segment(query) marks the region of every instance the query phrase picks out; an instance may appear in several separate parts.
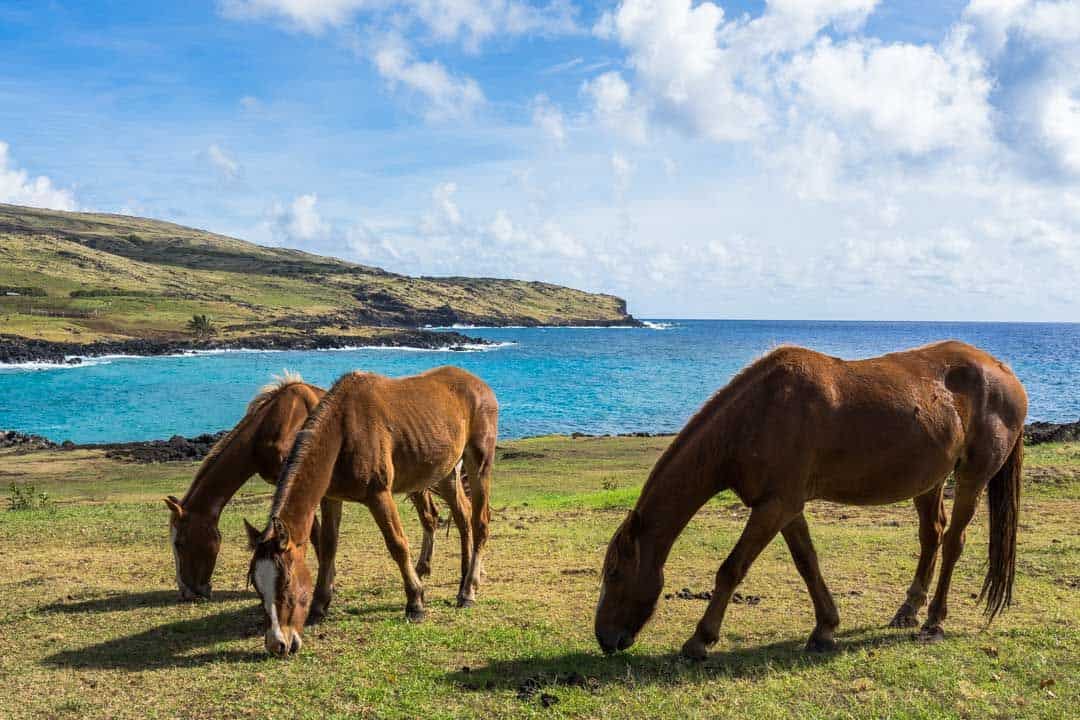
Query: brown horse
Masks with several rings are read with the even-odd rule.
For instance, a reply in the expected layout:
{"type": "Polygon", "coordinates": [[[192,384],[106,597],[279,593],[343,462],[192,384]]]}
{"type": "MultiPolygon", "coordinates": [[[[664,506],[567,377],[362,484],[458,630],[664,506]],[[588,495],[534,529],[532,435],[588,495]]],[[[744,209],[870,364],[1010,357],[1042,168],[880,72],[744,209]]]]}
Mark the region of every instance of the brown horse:
{"type": "MultiPolygon", "coordinates": [[[[458,592],[458,606],[471,606],[481,572],[481,553],[488,537],[490,478],[497,436],[498,404],[493,391],[478,378],[458,368],[444,367],[397,380],[362,372],[346,374],[336,382],[300,430],[278,484],[266,529],[260,532],[245,521],[253,551],[249,577],[263,601],[266,618],[265,648],[279,656],[300,649],[300,636],[311,601],[311,578],[304,551],[318,503],[325,497],[363,503],[369,508],[401,573],[407,598],[406,617],[415,622],[424,618],[423,585],[411,565],[409,549],[392,493],[410,493],[452,483],[462,502],[450,504],[461,538],[461,580],[458,592]],[[459,482],[454,482],[455,469],[463,459],[469,475],[472,499],[471,522],[462,509],[468,505],[459,482]]],[[[331,560],[335,547],[322,550],[331,560]]]]}
{"type": "Polygon", "coordinates": [[[822,577],[803,511],[806,501],[817,499],[856,505],[887,504],[914,497],[920,520],[921,553],[911,586],[891,625],[912,627],[927,595],[939,545],[944,541],[941,575],[919,637],[928,640],[942,639],[951,577],[964,543],[965,529],[974,514],[983,489],[989,486],[990,543],[989,568],[982,591],[991,618],[1011,602],[1022,461],[1022,429],[1027,407],[1025,390],[1010,369],[987,353],[960,342],[950,341],[866,360],[846,361],[796,347],[779,348],[742,371],[691,419],[654,466],[635,507],[614,534],[606,554],[601,591],[595,619],[595,636],[606,654],[629,647],[654,610],[664,582],[663,567],[675,539],[702,505],[720,490],[730,488],[752,512],[733,550],[719,568],[711,601],[682,653],[699,660],[716,641],[728,601],[760,551],[781,532],[812,598],[817,622],[806,649],[831,650],[840,616],[822,577]],[[950,471],[955,475],[956,492],[949,531],[944,532],[943,487],[950,471]]]}
{"type": "MultiPolygon", "coordinates": [[[[321,388],[304,383],[300,376],[286,372],[281,378],[263,388],[251,402],[242,420],[214,446],[201,465],[182,501],[172,496],[164,500],[170,511],[170,538],[181,599],[209,598],[211,590],[211,580],[222,541],[218,527],[221,512],[242,485],[255,473],[271,484],[275,484],[297,432],[325,393],[321,388]]],[[[417,508],[424,530],[424,541],[416,572],[423,577],[429,574],[435,531],[438,526],[438,510],[428,492],[410,495],[417,508]]],[[[317,521],[312,529],[314,544],[319,547],[321,531],[333,535],[326,543],[335,543],[341,502],[328,499],[323,503],[323,515],[330,520],[320,527],[317,521]]],[[[320,564],[320,579],[310,617],[313,621],[325,614],[332,592],[327,580],[334,574],[320,564]]]]}

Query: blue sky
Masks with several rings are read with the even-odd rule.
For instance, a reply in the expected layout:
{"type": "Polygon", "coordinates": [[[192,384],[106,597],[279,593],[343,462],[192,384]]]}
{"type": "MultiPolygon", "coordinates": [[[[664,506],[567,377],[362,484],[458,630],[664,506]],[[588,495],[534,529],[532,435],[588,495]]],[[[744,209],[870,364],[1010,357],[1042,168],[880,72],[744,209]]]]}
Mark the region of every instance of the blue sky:
{"type": "Polygon", "coordinates": [[[787,318],[1077,320],[1080,298],[1074,279],[1080,269],[1080,0],[984,0],[938,2],[847,0],[694,3],[684,0],[600,2],[501,0],[228,0],[180,3],[0,1],[0,201],[157,217],[258,241],[327,253],[411,274],[504,276],[547,280],[625,296],[638,316],[787,318]]]}

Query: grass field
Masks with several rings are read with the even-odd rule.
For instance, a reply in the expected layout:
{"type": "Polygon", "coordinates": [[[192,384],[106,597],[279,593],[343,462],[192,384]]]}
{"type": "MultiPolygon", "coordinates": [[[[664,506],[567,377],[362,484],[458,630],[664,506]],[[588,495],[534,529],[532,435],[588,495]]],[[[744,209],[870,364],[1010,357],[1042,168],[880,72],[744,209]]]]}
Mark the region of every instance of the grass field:
{"type": "MultiPolygon", "coordinates": [[[[809,520],[827,580],[841,610],[840,652],[810,656],[801,649],[814,623],[809,598],[780,539],[767,548],[739,591],[761,600],[730,607],[719,644],[705,663],[683,662],[676,653],[704,609],[703,600],[662,600],[656,616],[628,653],[603,658],[591,634],[603,549],[666,442],[665,438],[535,439],[503,443],[495,470],[493,532],[487,557],[488,580],[472,610],[455,609],[457,539],[440,534],[428,591],[429,619],[419,626],[404,622],[401,581],[365,509],[346,506],[339,559],[338,595],[325,623],[307,630],[302,654],[284,661],[262,653],[261,610],[244,580],[247,561],[241,517],[264,523],[270,486],[253,480],[223,517],[224,544],[211,602],[177,603],[162,494],[182,492],[194,472],[191,464],[138,466],[105,459],[96,450],[0,456],[0,482],[30,484],[51,495],[51,509],[0,512],[0,716],[7,718],[459,717],[1004,718],[1074,718],[1080,703],[1080,444],[1029,448],[1021,522],[1016,605],[988,628],[974,603],[987,557],[985,509],[974,520],[954,582],[946,642],[928,647],[914,643],[907,632],[884,627],[904,597],[917,558],[916,519],[910,503],[873,509],[813,504],[809,520]]],[[[731,496],[721,495],[706,506],[677,543],[667,569],[667,591],[711,589],[713,576],[748,514],[731,496]]],[[[401,511],[416,549],[419,525],[408,504],[401,511]]]]}

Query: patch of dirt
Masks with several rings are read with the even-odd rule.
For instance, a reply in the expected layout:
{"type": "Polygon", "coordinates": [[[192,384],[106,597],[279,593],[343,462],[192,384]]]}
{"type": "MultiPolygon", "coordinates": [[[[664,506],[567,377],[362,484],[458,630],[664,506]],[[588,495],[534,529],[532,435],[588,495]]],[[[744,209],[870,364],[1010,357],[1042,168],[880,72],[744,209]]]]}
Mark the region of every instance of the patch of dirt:
{"type": "Polygon", "coordinates": [[[1064,467],[1049,466],[1047,467],[1039,467],[1027,468],[1025,471],[1025,480],[1038,484],[1066,485],[1077,480],[1078,473],[1075,469],[1064,467]]]}
{"type": "Polygon", "coordinates": [[[520,450],[522,451],[507,451],[503,452],[500,458],[502,460],[536,459],[546,458],[546,454],[530,451],[520,450]]]}

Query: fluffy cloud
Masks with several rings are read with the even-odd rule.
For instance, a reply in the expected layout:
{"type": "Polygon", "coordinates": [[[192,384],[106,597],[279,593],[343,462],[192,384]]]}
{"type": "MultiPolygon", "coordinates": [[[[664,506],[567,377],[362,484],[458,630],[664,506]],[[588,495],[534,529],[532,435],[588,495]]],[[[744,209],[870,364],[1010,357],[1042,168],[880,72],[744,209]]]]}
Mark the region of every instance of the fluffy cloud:
{"type": "Polygon", "coordinates": [[[467,115],[485,99],[478,84],[471,78],[453,76],[439,62],[428,62],[417,60],[401,38],[392,35],[385,38],[381,46],[373,55],[373,61],[379,73],[393,86],[402,86],[422,96],[427,102],[427,116],[432,119],[449,119],[467,115]]]}
{"type": "Polygon", "coordinates": [[[78,208],[72,191],[56,187],[47,176],[32,177],[25,171],[17,168],[9,153],[9,147],[7,143],[0,141],[0,202],[44,208],[73,211],[78,208]]]}
{"type": "Polygon", "coordinates": [[[988,142],[991,136],[991,110],[988,98],[992,84],[983,74],[980,60],[956,41],[943,49],[904,43],[884,44],[874,41],[856,40],[838,44],[824,38],[811,50],[795,57],[786,72],[803,107],[827,124],[854,132],[870,134],[875,148],[913,155],[924,155],[932,151],[962,148],[969,145],[988,142]]]}
{"type": "Polygon", "coordinates": [[[267,227],[274,244],[305,247],[322,247],[329,237],[331,228],[321,217],[317,207],[318,199],[315,193],[296,196],[287,206],[276,202],[268,213],[267,227]]]}
{"type": "Polygon", "coordinates": [[[612,132],[636,143],[644,143],[647,136],[647,124],[645,108],[632,96],[630,86],[618,71],[608,71],[582,84],[582,91],[590,100],[594,114],[603,126],[612,132]]]}

